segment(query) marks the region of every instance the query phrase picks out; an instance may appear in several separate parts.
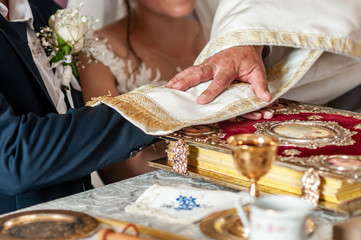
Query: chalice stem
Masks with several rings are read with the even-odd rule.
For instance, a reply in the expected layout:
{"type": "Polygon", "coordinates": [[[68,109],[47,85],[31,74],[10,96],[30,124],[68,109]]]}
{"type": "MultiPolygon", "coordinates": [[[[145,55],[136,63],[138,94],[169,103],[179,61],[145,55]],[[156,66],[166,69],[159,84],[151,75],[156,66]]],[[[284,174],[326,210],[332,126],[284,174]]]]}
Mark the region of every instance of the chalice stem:
{"type": "Polygon", "coordinates": [[[259,197],[260,195],[257,183],[258,179],[249,179],[251,184],[250,187],[250,188],[249,192],[252,197],[259,197]]]}

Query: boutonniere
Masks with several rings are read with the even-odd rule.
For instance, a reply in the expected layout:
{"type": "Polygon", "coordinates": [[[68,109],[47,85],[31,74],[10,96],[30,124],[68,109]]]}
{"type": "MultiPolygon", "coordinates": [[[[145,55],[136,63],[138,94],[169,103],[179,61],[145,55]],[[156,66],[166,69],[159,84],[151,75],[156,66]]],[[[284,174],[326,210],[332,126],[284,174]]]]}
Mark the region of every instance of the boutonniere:
{"type": "Polygon", "coordinates": [[[92,43],[96,39],[89,33],[94,30],[93,25],[94,21],[88,17],[81,15],[79,10],[80,4],[79,7],[67,8],[58,10],[56,13],[49,18],[49,26],[41,28],[40,32],[37,33],[38,41],[44,48],[48,56],[46,65],[51,68],[55,68],[61,63],[64,67],[61,79],[61,85],[62,89],[69,90],[70,88],[70,81],[73,74],[77,79],[79,75],[78,72],[78,55],[81,51],[87,56],[89,56],[92,43]]]}

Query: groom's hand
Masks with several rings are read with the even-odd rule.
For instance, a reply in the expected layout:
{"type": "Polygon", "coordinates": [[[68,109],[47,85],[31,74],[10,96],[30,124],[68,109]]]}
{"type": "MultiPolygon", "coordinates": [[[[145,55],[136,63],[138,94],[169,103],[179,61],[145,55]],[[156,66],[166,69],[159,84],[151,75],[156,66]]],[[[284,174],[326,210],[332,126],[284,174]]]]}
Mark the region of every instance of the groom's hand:
{"type": "Polygon", "coordinates": [[[268,102],[272,99],[268,89],[265,68],[262,59],[262,54],[263,46],[237,46],[222,51],[206,59],[202,64],[190,67],[179,73],[166,84],[166,87],[184,91],[202,82],[213,80],[207,89],[196,99],[199,104],[206,104],[212,101],[235,80],[250,83],[257,97],[262,100],[268,102]]]}

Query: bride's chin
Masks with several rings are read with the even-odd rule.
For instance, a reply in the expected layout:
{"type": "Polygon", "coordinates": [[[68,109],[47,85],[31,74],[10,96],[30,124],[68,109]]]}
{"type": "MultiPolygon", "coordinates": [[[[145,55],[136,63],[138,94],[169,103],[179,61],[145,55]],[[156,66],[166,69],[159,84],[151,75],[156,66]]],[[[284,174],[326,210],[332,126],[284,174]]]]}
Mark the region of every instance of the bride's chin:
{"type": "Polygon", "coordinates": [[[152,1],[146,0],[138,0],[138,4],[142,5],[148,9],[148,11],[152,11],[161,15],[172,18],[181,18],[186,16],[192,13],[195,7],[196,0],[150,0],[152,1]]]}

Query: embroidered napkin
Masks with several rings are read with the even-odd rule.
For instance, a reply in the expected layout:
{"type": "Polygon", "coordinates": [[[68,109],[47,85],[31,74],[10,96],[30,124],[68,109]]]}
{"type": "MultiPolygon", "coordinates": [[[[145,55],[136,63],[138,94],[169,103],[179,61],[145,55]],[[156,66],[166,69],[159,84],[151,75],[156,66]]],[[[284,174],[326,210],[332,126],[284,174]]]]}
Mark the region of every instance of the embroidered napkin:
{"type": "Polygon", "coordinates": [[[214,190],[206,190],[184,186],[170,187],[172,186],[163,186],[155,184],[150,187],[137,199],[135,203],[129,205],[124,209],[128,212],[164,218],[185,224],[190,224],[198,221],[210,214],[219,211],[232,208],[234,207],[234,201],[235,193],[226,191],[214,190]]]}
{"type": "MultiPolygon", "coordinates": [[[[291,99],[299,101],[327,103],[324,99],[331,97],[329,101],[336,96],[332,92],[337,89],[336,95],[351,89],[359,84],[359,78],[350,81],[351,76],[345,75],[343,62],[348,62],[349,57],[354,57],[357,61],[350,61],[350,67],[356,68],[361,56],[360,51],[361,47],[360,14],[353,9],[360,9],[360,1],[350,0],[339,1],[335,0],[325,1],[314,1],[320,8],[315,8],[305,1],[297,1],[297,8],[302,12],[302,16],[313,16],[301,22],[299,15],[293,13],[295,1],[279,0],[269,0],[274,3],[266,6],[259,4],[261,0],[240,1],[220,1],[214,21],[210,40],[196,59],[195,64],[199,64],[214,54],[232,46],[257,45],[267,45],[273,47],[265,61],[268,85],[273,101],[288,92],[291,99]],[[274,12],[282,11],[282,17],[275,18],[268,8],[273,7],[274,12]],[[335,18],[339,14],[338,7],[348,13],[347,17],[335,18]],[[324,51],[336,54],[343,58],[333,58],[331,54],[323,54],[324,51]],[[318,9],[325,9],[332,11],[319,14],[318,9]],[[284,18],[291,19],[292,24],[284,24],[284,18]],[[260,13],[268,20],[266,25],[263,17],[258,17],[260,13]],[[330,8],[330,1],[338,8],[330,8]],[[346,82],[342,76],[348,77],[346,82]],[[347,88],[345,84],[350,84],[347,88]],[[284,6],[281,10],[280,5],[284,6]]],[[[148,134],[159,135],[167,134],[188,126],[220,122],[264,107],[270,103],[258,100],[249,84],[233,84],[219,95],[215,100],[205,105],[196,104],[196,100],[200,93],[210,85],[209,80],[183,92],[152,85],[142,87],[126,94],[114,97],[102,97],[96,98],[87,105],[104,103],[115,109],[124,117],[148,134]]]]}
{"type": "MultiPolygon", "coordinates": [[[[140,87],[128,93],[113,97],[109,96],[105,96],[94,98],[86,104],[90,106],[95,106],[103,103],[113,108],[126,119],[146,133],[154,135],[165,135],[181,129],[188,126],[214,123],[229,119],[249,112],[257,110],[270,104],[269,102],[263,102],[256,97],[250,84],[243,83],[233,84],[230,86],[209,104],[201,105],[196,102],[197,97],[209,86],[210,81],[198,84],[198,85],[185,91],[181,91],[151,84],[140,87]]],[[[296,49],[287,55],[288,61],[283,64],[279,64],[270,70],[267,76],[268,81],[268,85],[273,101],[281,96],[285,93],[301,79],[307,71],[323,52],[306,49],[296,49]]]]}

